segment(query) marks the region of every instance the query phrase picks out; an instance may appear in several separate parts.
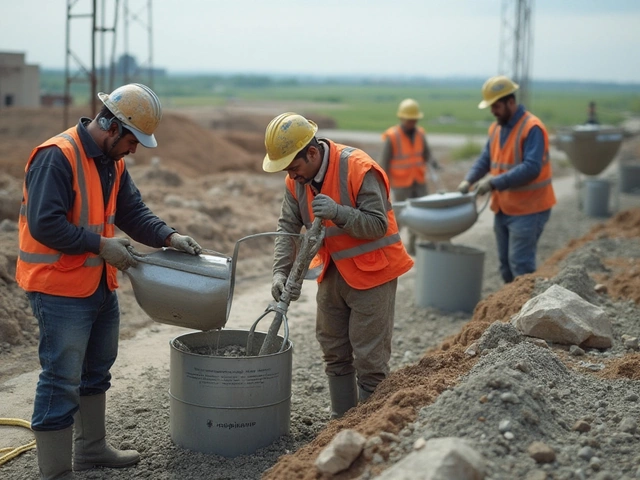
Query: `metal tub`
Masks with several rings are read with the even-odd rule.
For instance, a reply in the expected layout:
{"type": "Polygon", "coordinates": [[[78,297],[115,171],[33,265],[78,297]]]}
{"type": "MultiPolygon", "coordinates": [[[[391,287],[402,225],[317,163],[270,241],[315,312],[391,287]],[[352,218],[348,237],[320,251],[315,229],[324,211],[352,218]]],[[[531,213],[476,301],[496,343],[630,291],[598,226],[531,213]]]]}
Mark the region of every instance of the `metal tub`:
{"type": "MultiPolygon", "coordinates": [[[[171,437],[174,443],[187,449],[229,457],[249,454],[272,443],[281,436],[289,433],[291,400],[292,360],[293,347],[291,343],[281,352],[269,355],[248,357],[229,357],[202,355],[186,352],[176,347],[174,341],[178,340],[190,348],[209,346],[223,348],[229,345],[246,345],[248,332],[243,330],[220,330],[222,331],[189,333],[178,337],[170,342],[170,423],[171,437]]],[[[255,332],[259,344],[264,340],[265,333],[255,332]]]]}

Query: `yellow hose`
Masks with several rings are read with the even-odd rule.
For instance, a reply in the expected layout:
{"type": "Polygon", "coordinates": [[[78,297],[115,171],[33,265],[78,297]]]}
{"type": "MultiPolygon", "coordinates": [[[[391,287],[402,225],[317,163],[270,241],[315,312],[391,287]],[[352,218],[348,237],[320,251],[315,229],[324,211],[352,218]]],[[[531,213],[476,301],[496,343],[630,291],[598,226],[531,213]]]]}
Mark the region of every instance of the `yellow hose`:
{"type": "MultiPolygon", "coordinates": [[[[36,441],[32,439],[32,441],[19,447],[14,448],[12,447],[0,448],[0,465],[2,465],[24,452],[36,447],[36,441]]],[[[29,429],[31,428],[31,423],[23,419],[11,418],[0,418],[0,425],[9,426],[17,426],[29,429]]]]}

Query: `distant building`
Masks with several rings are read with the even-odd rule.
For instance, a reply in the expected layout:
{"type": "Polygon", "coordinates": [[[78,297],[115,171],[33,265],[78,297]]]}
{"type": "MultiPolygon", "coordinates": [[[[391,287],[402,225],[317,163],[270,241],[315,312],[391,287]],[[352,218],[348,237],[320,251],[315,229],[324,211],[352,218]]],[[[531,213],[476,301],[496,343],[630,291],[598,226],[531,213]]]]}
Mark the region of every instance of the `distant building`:
{"type": "Polygon", "coordinates": [[[40,104],[40,74],[38,65],[27,65],[25,62],[25,53],[0,52],[0,109],[16,106],[19,107],[38,107],[40,104]]]}

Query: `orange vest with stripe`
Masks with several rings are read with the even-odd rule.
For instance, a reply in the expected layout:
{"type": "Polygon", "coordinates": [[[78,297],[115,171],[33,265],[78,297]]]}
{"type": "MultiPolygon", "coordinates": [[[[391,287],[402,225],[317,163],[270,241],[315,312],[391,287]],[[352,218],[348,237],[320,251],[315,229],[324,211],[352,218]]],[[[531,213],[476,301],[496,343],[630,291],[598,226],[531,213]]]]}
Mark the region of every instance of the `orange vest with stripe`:
{"type": "MultiPolygon", "coordinates": [[[[117,288],[117,270],[112,266],[107,264],[98,256],[89,252],[78,255],[67,255],[43,245],[33,238],[30,232],[26,216],[28,200],[28,194],[25,181],[19,220],[19,253],[16,272],[16,280],[23,290],[61,296],[80,298],[88,297],[96,291],[100,281],[104,265],[106,266],[108,287],[112,290],[117,288]]],[[[94,160],[86,156],[76,127],[72,127],[64,132],[48,140],[33,150],[25,169],[26,173],[37,152],[46,147],[57,146],[69,161],[73,175],[74,202],[71,210],[67,214],[67,220],[77,227],[86,229],[106,237],[113,237],[115,232],[114,225],[117,195],[120,187],[120,179],[125,167],[123,160],[115,161],[116,173],[115,182],[105,210],[101,181],[94,160]]]]}
{"type": "MultiPolygon", "coordinates": [[[[387,196],[385,200],[388,224],[386,234],[381,238],[373,240],[356,239],[350,236],[342,229],[329,220],[323,221],[326,228],[324,242],[310,268],[316,268],[321,264],[322,270],[317,282],[322,281],[330,261],[334,262],[341,275],[352,288],[360,290],[369,289],[383,284],[394,279],[407,272],[413,266],[413,261],[403,246],[389,198],[389,184],[385,173],[367,154],[360,150],[325,140],[329,145],[329,164],[322,186],[321,193],[330,197],[339,204],[356,208],[356,200],[366,173],[374,168],[384,180],[387,196]]],[[[302,185],[287,177],[286,182],[288,189],[298,202],[303,222],[308,230],[311,226],[314,218],[311,205],[314,195],[309,185],[302,185]]]]}
{"type": "Polygon", "coordinates": [[[491,209],[496,213],[500,211],[508,215],[525,215],[542,212],[551,208],[556,202],[552,183],[552,168],[549,159],[549,145],[548,134],[542,122],[535,116],[528,112],[526,112],[513,128],[503,146],[500,146],[500,132],[501,128],[495,121],[489,128],[491,163],[490,173],[494,177],[509,171],[522,163],[524,142],[532,127],[537,126],[542,130],[544,141],[544,152],[541,170],[537,178],[525,185],[500,191],[493,190],[491,201],[491,209]]]}
{"type": "Polygon", "coordinates": [[[391,141],[392,151],[389,167],[389,177],[392,188],[399,188],[410,187],[413,183],[424,184],[426,172],[426,163],[424,159],[425,139],[425,130],[421,127],[417,127],[412,140],[402,129],[399,125],[397,125],[388,129],[383,135],[383,139],[391,141]]]}

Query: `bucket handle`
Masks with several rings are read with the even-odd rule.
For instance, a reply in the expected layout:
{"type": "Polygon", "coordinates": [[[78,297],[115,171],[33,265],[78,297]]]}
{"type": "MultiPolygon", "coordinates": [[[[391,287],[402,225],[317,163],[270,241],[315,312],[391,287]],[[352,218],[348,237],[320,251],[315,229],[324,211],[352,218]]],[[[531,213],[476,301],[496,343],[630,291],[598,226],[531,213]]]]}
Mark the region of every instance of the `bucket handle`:
{"type": "Polygon", "coordinates": [[[264,232],[262,233],[253,234],[239,239],[235,244],[234,250],[231,261],[231,267],[230,284],[229,295],[227,303],[227,309],[225,323],[225,325],[229,318],[234,293],[237,261],[240,245],[242,243],[248,240],[260,237],[270,236],[274,237],[281,236],[302,237],[304,235],[300,233],[278,232],[264,232]]]}
{"type": "Polygon", "coordinates": [[[277,306],[271,303],[260,317],[256,319],[250,328],[248,335],[248,342],[246,352],[247,356],[252,356],[251,352],[253,349],[253,342],[255,330],[259,322],[264,318],[270,313],[275,312],[276,314],[280,313],[282,316],[282,321],[284,325],[284,334],[283,341],[278,353],[282,353],[286,347],[289,341],[289,330],[288,319],[286,313],[278,309],[277,306]]]}
{"type": "MultiPolygon", "coordinates": [[[[486,198],[484,203],[480,209],[477,213],[478,218],[479,217],[489,204],[491,197],[491,195],[486,195],[486,198]]],[[[477,188],[470,193],[474,196],[474,201],[477,202],[478,195],[477,190],[477,188]]]]}

